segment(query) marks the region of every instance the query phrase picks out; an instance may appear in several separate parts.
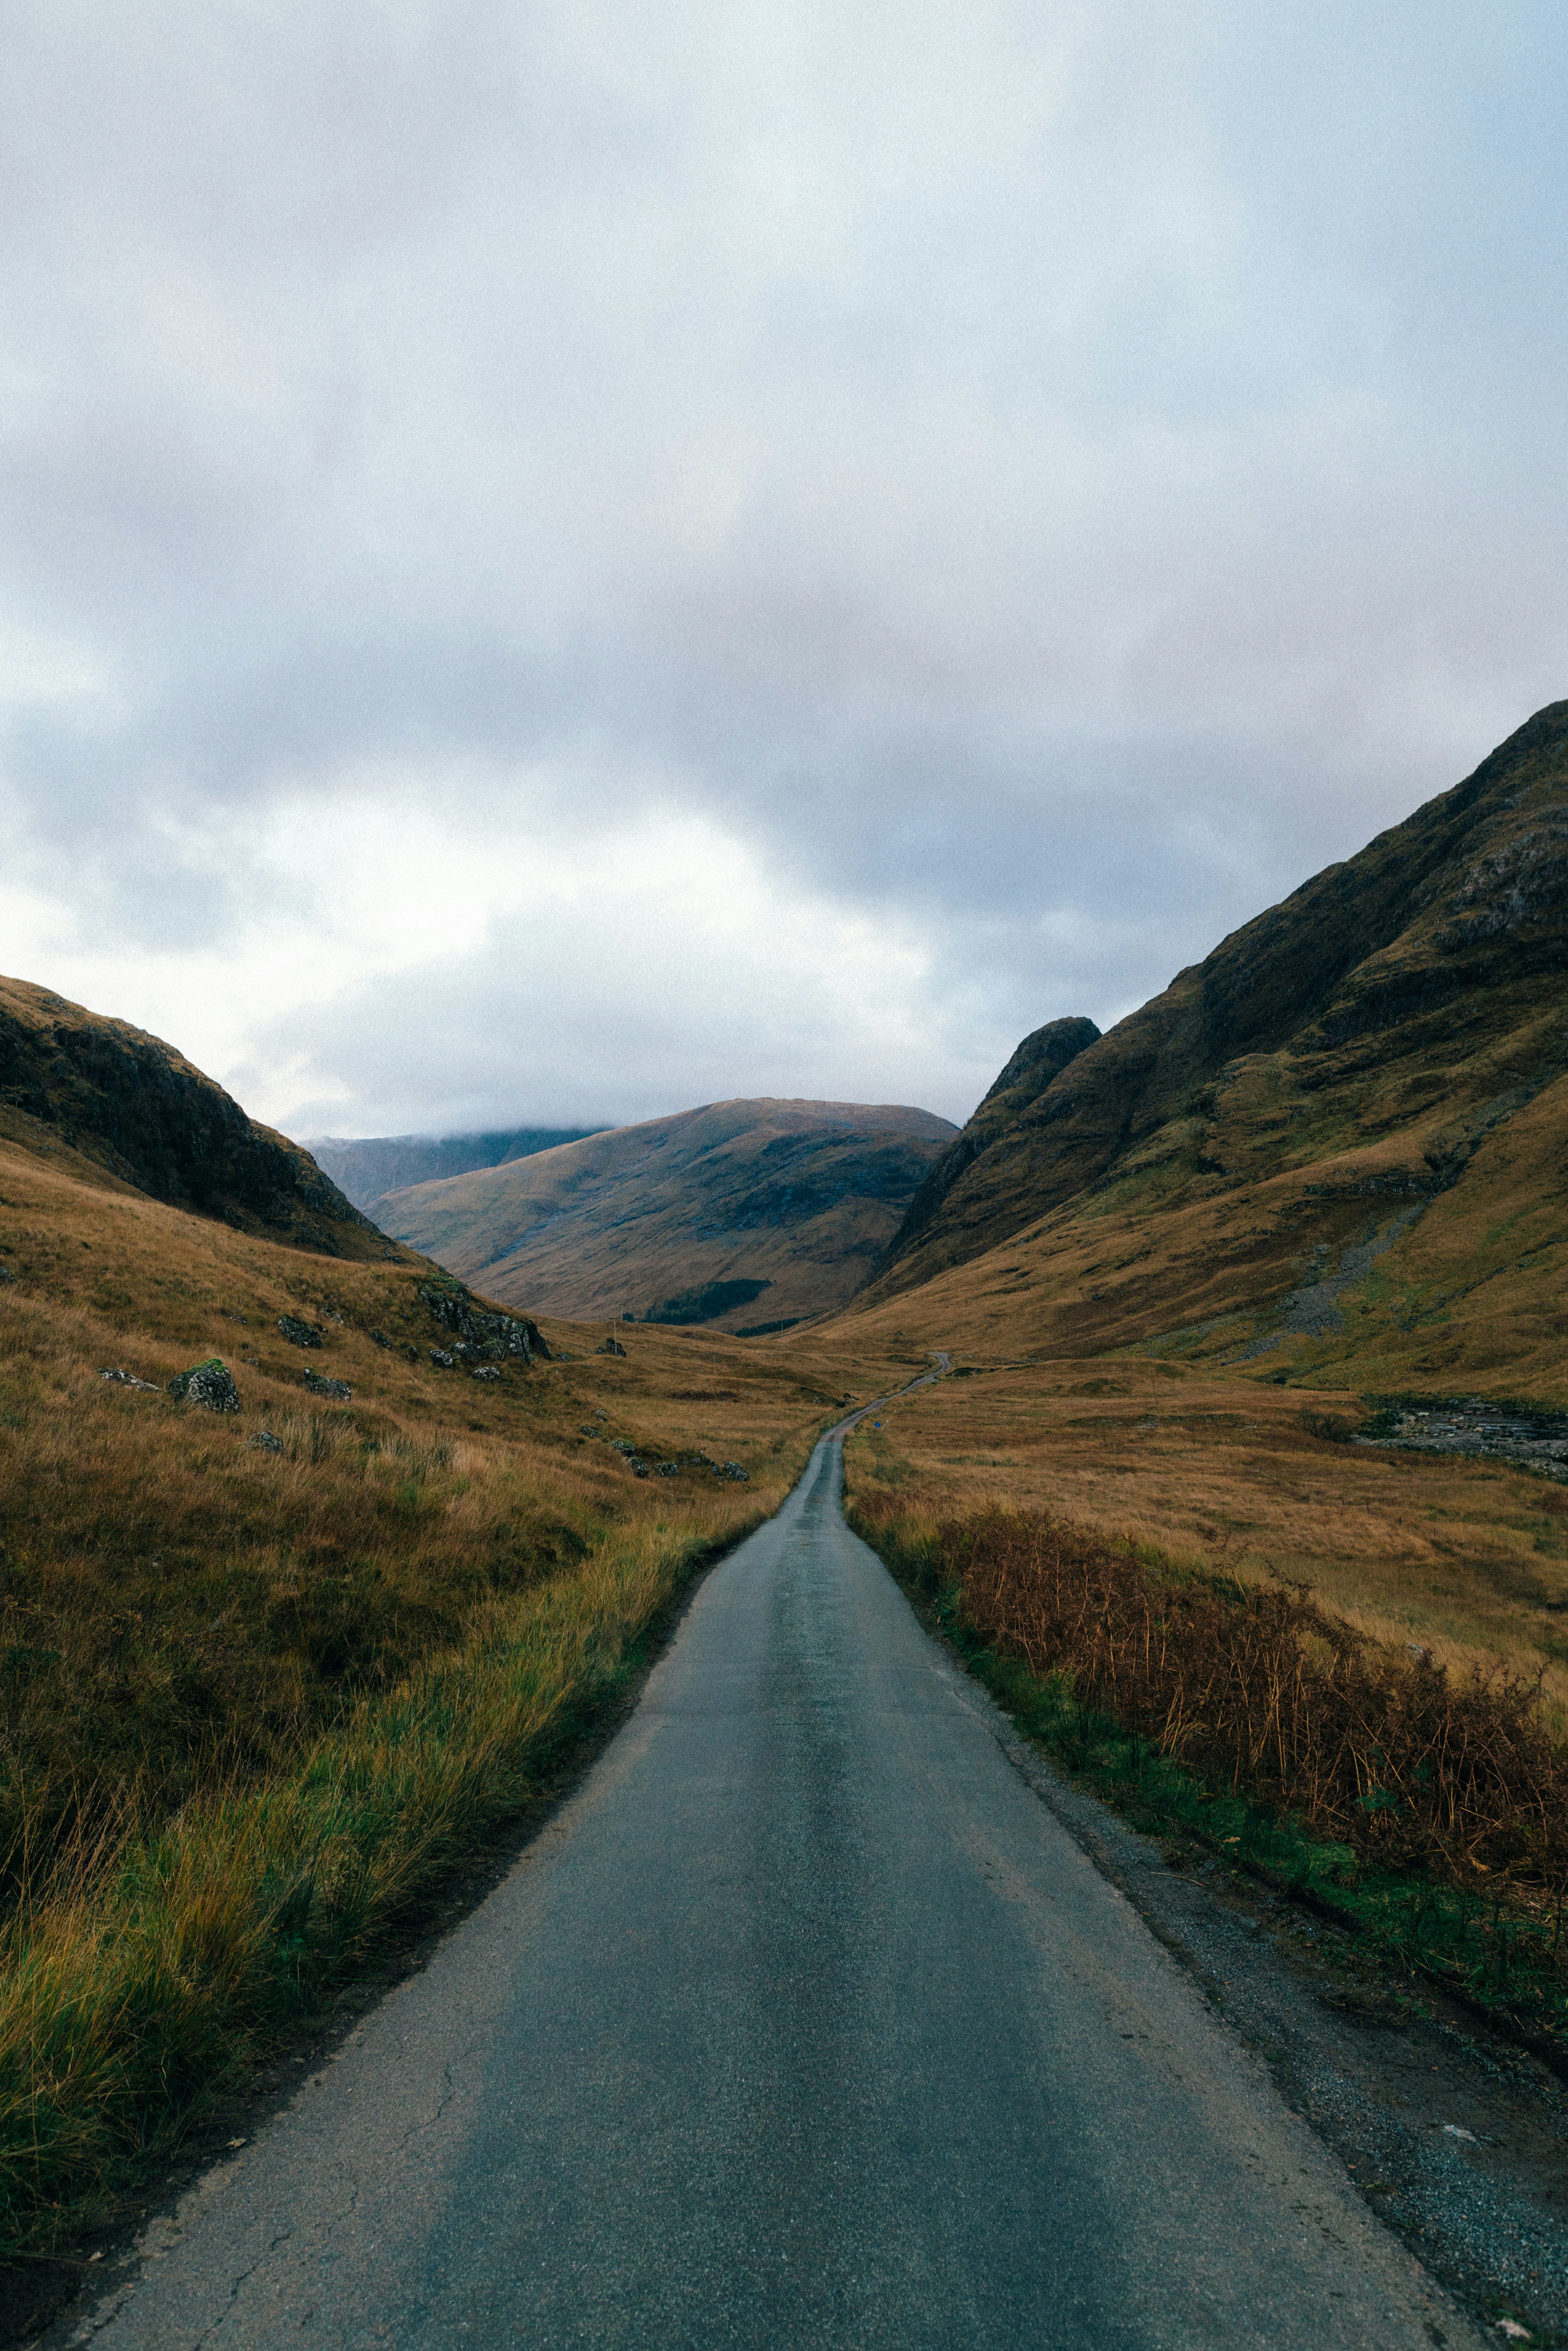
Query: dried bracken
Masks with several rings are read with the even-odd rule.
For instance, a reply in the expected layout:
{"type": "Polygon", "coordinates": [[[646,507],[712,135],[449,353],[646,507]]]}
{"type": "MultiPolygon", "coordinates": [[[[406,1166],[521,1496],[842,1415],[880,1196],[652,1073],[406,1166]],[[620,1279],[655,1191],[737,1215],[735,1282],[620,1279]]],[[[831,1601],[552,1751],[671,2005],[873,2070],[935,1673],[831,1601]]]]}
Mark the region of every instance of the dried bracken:
{"type": "Polygon", "coordinates": [[[986,1645],[1023,1660],[1035,1675],[1068,1674],[1078,1694],[1216,1786],[1261,1798],[1372,1860],[1473,1884],[1486,1876],[1533,1883],[1559,1897],[1568,1885],[1568,1755],[1541,1720],[1537,1683],[1502,1670],[1453,1674],[1433,1659],[1369,1639],[1317,1604],[1303,1585],[1243,1585],[1223,1576],[1178,1578],[1142,1558],[1135,1547],[1044,1513],[992,1511],[945,1525],[938,1535],[938,1573],[962,1588],[961,1622],[986,1645]]]}

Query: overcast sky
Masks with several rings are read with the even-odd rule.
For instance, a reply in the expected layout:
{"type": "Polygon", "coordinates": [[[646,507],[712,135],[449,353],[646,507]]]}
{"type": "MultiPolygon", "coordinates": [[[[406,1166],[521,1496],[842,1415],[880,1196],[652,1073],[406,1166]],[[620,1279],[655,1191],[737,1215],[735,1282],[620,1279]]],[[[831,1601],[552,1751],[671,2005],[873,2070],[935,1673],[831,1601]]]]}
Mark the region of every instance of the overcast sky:
{"type": "Polygon", "coordinates": [[[963,1118],[1026,1029],[1067,1013],[1111,1023],[1267,904],[1460,777],[1540,704],[1568,694],[1564,143],[1568,17],[1559,0],[0,0],[0,594],[6,823],[0,967],[168,1036],[264,1117],[299,1135],[638,1119],[735,1093],[910,1102],[963,1118]]]}

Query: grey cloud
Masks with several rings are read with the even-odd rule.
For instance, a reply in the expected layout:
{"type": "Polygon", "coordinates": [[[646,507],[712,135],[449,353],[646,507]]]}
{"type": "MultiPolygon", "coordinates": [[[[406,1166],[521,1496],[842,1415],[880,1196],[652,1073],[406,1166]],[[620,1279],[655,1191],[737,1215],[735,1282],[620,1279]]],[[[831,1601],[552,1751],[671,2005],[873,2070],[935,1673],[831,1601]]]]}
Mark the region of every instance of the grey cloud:
{"type": "MultiPolygon", "coordinates": [[[[821,6],[391,5],[365,16],[287,3],[228,13],[156,0],[132,13],[9,0],[0,130],[12,368],[0,443],[0,617],[74,684],[19,668],[4,737],[13,870],[131,952],[308,920],[309,882],[277,870],[269,826],[294,800],[409,795],[463,839],[597,842],[658,815],[722,826],[791,894],[920,933],[930,958],[910,1019],[969,1038],[933,1050],[945,1110],[999,1040],[1061,1011],[1107,1018],[1314,868],[1447,785],[1563,682],[1562,344],[1563,172],[1554,110],[1568,30],[1544,4],[1431,32],[1416,5],[1262,13],[1239,0],[855,13],[821,6]]],[[[867,1071],[873,1047],[789,1023],[764,989],[753,1034],[677,996],[668,1033],[634,1042],[612,1007],[636,973],[579,969],[563,937],[549,1016],[601,1093],[527,1054],[513,959],[500,936],[435,977],[394,982],[402,1080],[356,987],[299,1017],[301,1045],[373,1115],[599,1117],[765,1068],[805,1092],[818,1049],[867,1071]]],[[[265,1091],[288,1040],[258,1029],[247,1071],[265,1091]]]]}

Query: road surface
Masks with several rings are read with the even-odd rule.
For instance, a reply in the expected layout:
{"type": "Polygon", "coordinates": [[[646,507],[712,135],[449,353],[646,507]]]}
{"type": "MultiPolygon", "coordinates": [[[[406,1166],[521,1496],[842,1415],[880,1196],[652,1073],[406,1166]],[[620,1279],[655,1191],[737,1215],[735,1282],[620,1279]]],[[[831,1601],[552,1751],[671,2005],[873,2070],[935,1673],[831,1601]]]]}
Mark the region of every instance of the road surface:
{"type": "Polygon", "coordinates": [[[502,1885],[253,2144],[194,2190],[152,2240],[141,2278],[81,2324],[79,2338],[116,2351],[290,2345],[442,2351],[456,2346],[776,2351],[1133,2351],[1158,2346],[1420,2351],[1481,2341],[1377,2221],[1174,1961],[1005,1760],[989,1701],[927,1639],[883,1569],[841,1518],[839,1442],[824,1439],[785,1509],[707,1577],[637,1708],[575,1795],[502,1885]]]}

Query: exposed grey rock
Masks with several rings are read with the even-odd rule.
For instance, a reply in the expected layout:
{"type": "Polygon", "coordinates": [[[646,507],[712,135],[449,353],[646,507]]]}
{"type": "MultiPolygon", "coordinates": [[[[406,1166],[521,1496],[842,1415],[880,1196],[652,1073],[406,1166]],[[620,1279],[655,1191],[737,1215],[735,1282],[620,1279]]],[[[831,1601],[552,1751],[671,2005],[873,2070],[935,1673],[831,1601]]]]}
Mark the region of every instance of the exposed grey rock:
{"type": "Polygon", "coordinates": [[[108,1381],[126,1385],[136,1390],[151,1393],[161,1393],[155,1384],[147,1382],[121,1369],[114,1368],[103,1368],[99,1376],[108,1381]]]}
{"type": "Polygon", "coordinates": [[[737,1462],[730,1461],[725,1463],[718,1468],[717,1475],[724,1478],[740,1481],[748,1481],[748,1473],[745,1468],[737,1462]]]}
{"type": "Polygon", "coordinates": [[[531,1319],[511,1316],[484,1309],[462,1284],[452,1282],[421,1284],[418,1295],[443,1328],[450,1332],[460,1346],[526,1363],[551,1360],[549,1348],[531,1319]]]}
{"type": "Polygon", "coordinates": [[[282,1442],[276,1435],[266,1429],[252,1433],[247,1441],[251,1447],[272,1453],[281,1453],[284,1449],[282,1442]]]}
{"type": "Polygon", "coordinates": [[[477,1381],[494,1382],[500,1380],[501,1374],[498,1369],[491,1365],[483,1365],[472,1372],[471,1376],[477,1381]]]}
{"type": "Polygon", "coordinates": [[[276,1328],[288,1343],[302,1348],[319,1348],[323,1342],[320,1327],[287,1314],[277,1318],[276,1328]]]}
{"type": "Polygon", "coordinates": [[[304,1384],[312,1394],[346,1403],[351,1399],[352,1390],[349,1384],[323,1376],[308,1368],[302,1375],[304,1384]]]}
{"type": "Polygon", "coordinates": [[[440,1368],[456,1368],[456,1356],[451,1352],[434,1347],[428,1350],[429,1357],[432,1364],[440,1368]]]}
{"type": "Polygon", "coordinates": [[[626,1349],[613,1337],[609,1337],[596,1352],[600,1354],[621,1357],[625,1357],[626,1349]]]}
{"type": "Polygon", "coordinates": [[[239,1395],[233,1376],[222,1361],[216,1357],[204,1360],[169,1382],[169,1393],[177,1399],[219,1413],[232,1413],[240,1410],[239,1395]]]}
{"type": "Polygon", "coordinates": [[[674,1461],[664,1461],[656,1465],[656,1474],[663,1478],[673,1478],[680,1475],[679,1465],[674,1461]]]}

